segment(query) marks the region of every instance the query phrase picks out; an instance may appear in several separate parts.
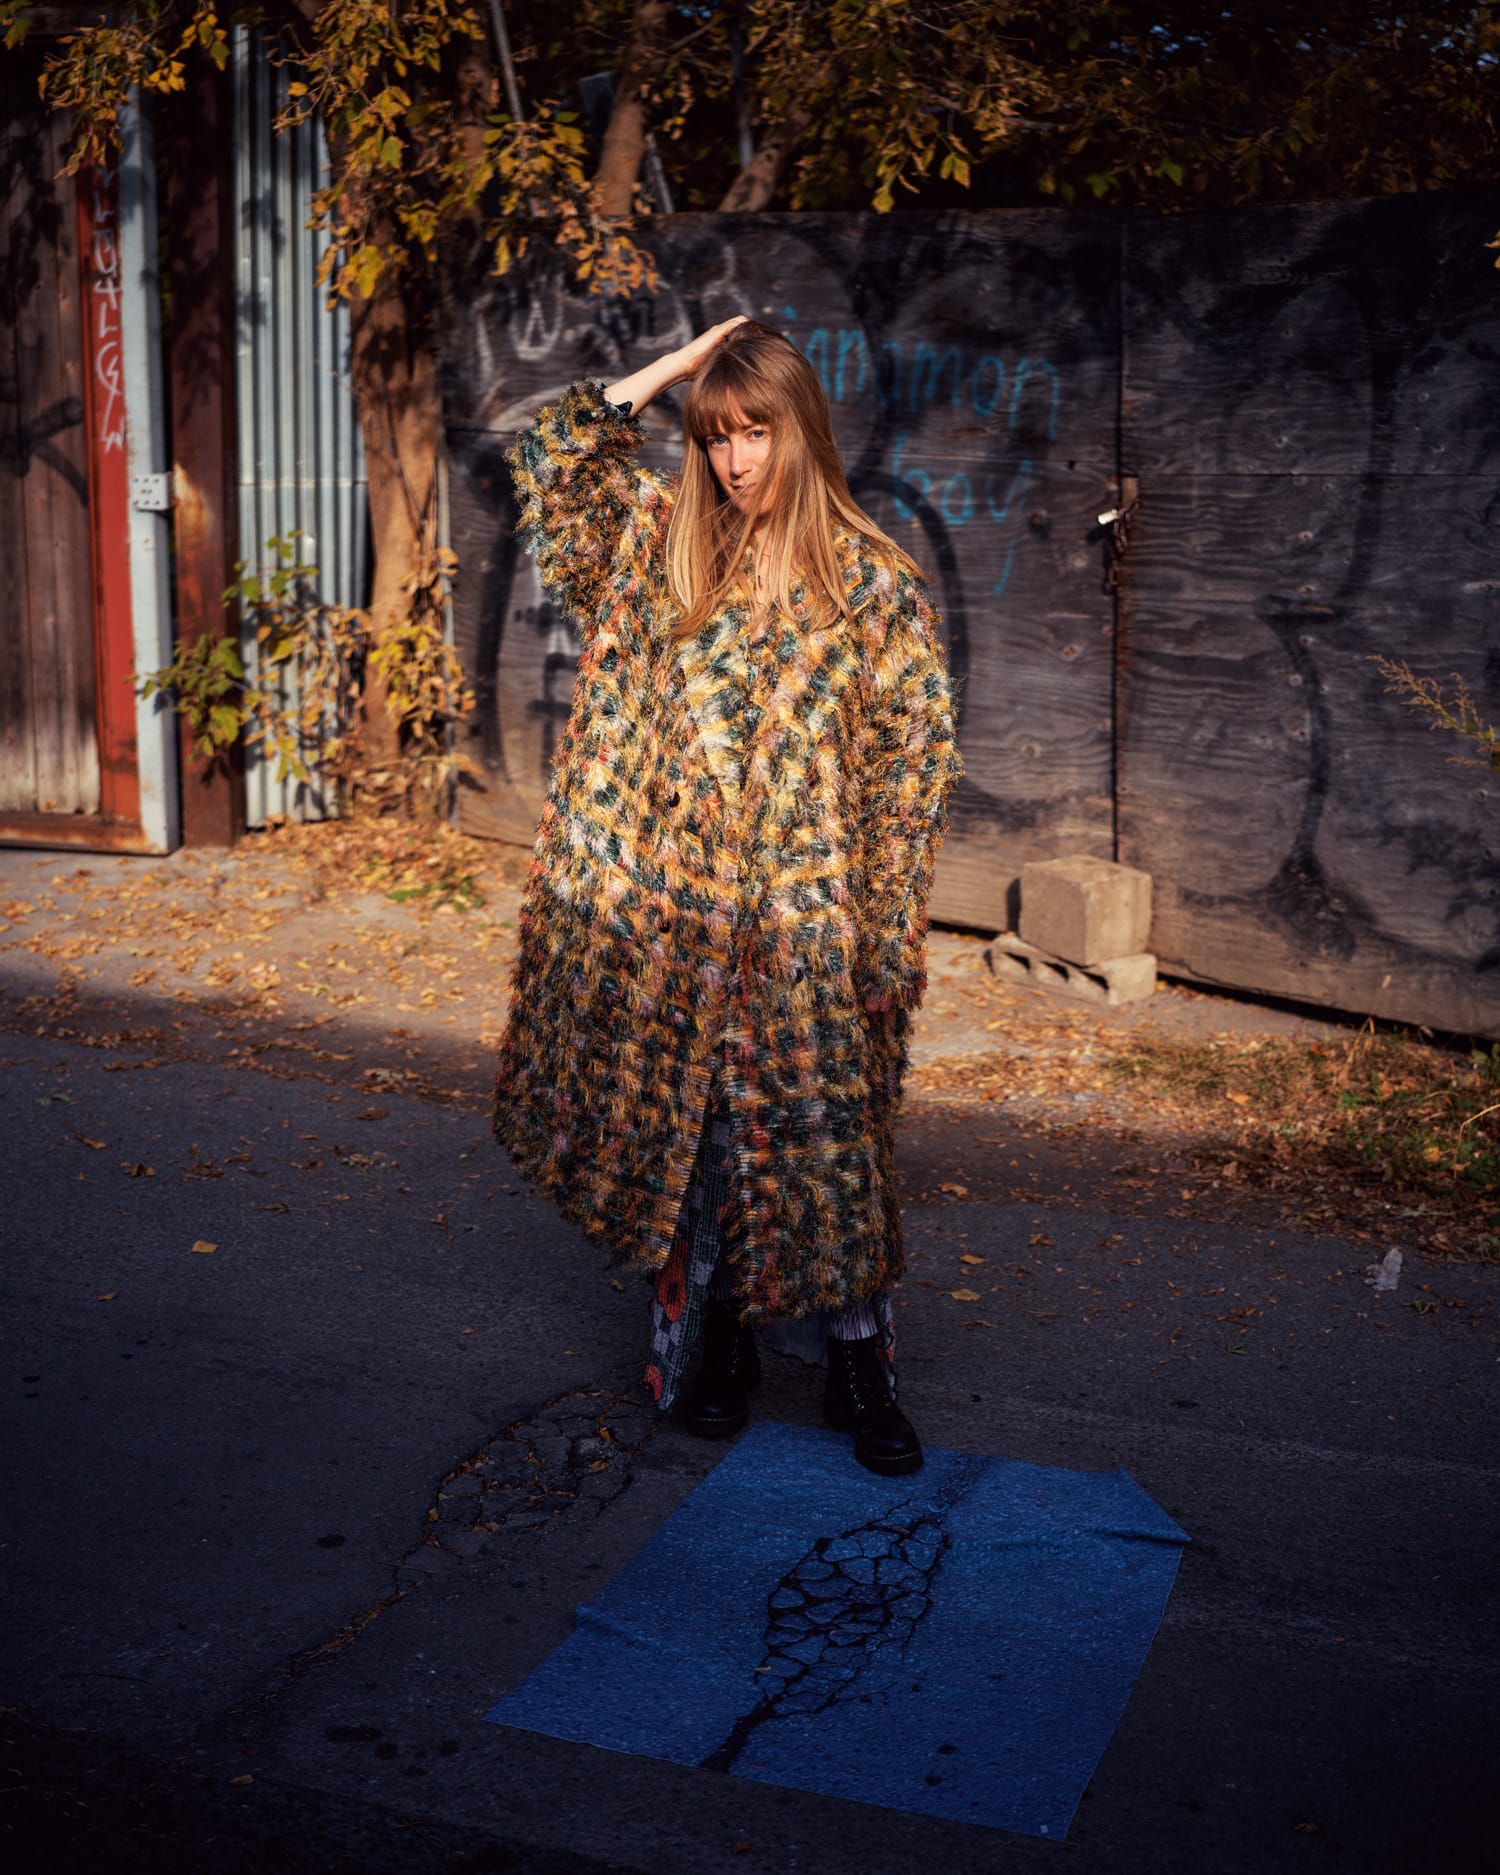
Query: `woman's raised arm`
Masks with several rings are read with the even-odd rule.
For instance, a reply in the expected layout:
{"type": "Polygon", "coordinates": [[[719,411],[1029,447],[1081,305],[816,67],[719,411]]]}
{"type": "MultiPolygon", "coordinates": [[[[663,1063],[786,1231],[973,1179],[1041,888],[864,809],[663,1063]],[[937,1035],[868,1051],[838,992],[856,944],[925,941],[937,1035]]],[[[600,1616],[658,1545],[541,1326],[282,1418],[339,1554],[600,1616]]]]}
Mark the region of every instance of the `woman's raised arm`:
{"type": "MultiPolygon", "coordinates": [[[[507,454],[520,507],[516,532],[536,561],[539,576],[586,636],[600,607],[609,597],[611,568],[628,529],[651,531],[664,525],[669,500],[663,478],[639,466],[634,455],[644,437],[636,414],[664,389],[693,377],[716,344],[741,318],[712,327],[689,344],[663,356],[605,388],[589,379],[570,386],[555,404],[545,406],[507,454]]],[[[640,541],[641,558],[648,557],[649,544],[640,541]]]]}
{"type": "Polygon", "coordinates": [[[637,371],[606,387],[604,396],[613,404],[637,413],[663,391],[678,383],[691,379],[724,336],[736,326],[745,322],[746,315],[738,315],[708,329],[685,346],[652,361],[637,371]]]}

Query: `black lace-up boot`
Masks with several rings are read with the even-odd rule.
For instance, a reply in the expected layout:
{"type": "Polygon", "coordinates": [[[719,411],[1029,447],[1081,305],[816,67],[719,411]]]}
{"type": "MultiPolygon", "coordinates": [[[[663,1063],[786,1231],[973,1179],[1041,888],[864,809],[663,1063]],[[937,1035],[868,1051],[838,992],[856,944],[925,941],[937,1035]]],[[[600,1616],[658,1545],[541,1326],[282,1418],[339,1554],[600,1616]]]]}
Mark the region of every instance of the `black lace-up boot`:
{"type": "Polygon", "coordinates": [[[705,1304],[701,1361],[695,1378],[683,1401],[683,1419],[689,1431],[703,1438],[725,1437],[742,1429],[749,1417],[749,1395],[762,1377],[753,1330],[740,1321],[734,1302],[712,1299],[705,1304]]]}
{"type": "Polygon", "coordinates": [[[828,1371],[824,1401],[824,1420],[835,1429],[853,1433],[855,1458],[866,1469],[885,1476],[901,1476],[918,1470],[924,1461],[918,1435],[892,1398],[886,1358],[879,1335],[857,1340],[845,1340],[827,1338],[828,1371]]]}

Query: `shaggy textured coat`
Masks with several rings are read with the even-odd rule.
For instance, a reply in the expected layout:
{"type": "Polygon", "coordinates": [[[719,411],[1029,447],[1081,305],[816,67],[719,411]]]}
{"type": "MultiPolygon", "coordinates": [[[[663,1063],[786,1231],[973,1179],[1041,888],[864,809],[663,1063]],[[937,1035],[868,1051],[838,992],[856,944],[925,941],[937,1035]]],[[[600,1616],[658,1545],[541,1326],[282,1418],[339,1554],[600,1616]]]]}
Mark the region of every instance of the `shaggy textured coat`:
{"type": "Polygon", "coordinates": [[[839,552],[854,619],[813,625],[803,604],[753,627],[748,603],[730,604],[687,644],[673,642],[663,551],[674,486],[633,459],[643,433],[586,381],[543,410],[510,455],[521,505],[520,536],[584,640],[571,711],[539,828],[520,920],[519,950],[498,1073],[494,1129],[520,1171],[616,1254],[658,1268],[667,1260],[714,1079],[728,1095],[735,1202],[725,1215],[724,1244],[751,1320],[843,1307],[894,1282],[903,1260],[892,1143],[911,1012],[925,988],[926,903],[957,757],[948,681],[924,582],[882,565],[864,536],[844,535],[839,552]],[[890,998],[890,1013],[867,1012],[867,996],[890,998]]]}

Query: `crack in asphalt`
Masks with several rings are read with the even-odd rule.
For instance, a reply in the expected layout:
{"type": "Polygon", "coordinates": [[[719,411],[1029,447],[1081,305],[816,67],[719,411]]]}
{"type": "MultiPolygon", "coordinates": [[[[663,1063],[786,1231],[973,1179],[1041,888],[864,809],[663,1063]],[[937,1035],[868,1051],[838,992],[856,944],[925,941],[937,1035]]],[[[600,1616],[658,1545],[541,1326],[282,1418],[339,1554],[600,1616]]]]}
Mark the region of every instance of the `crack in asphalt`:
{"type": "Polygon", "coordinates": [[[603,1388],[584,1388],[558,1396],[494,1434],[442,1479],[421,1541],[395,1565],[399,1591],[471,1559],[494,1554],[514,1533],[535,1533],[566,1517],[597,1517],[631,1487],[635,1459],[655,1435],[662,1418],[631,1395],[603,1388]]]}
{"type": "Polygon", "coordinates": [[[393,1588],[352,1616],[327,1638],[300,1650],[270,1670],[256,1692],[228,1707],[198,1735],[201,1743],[227,1722],[266,1708],[307,1671],[337,1659],[376,1620],[424,1584],[475,1560],[492,1558],[510,1541],[527,1539],[566,1520],[595,1519],[630,1490],[635,1460],[657,1433],[663,1417],[627,1392],[592,1386],[559,1394],[488,1437],[440,1479],[420,1539],[393,1564],[393,1588]]]}

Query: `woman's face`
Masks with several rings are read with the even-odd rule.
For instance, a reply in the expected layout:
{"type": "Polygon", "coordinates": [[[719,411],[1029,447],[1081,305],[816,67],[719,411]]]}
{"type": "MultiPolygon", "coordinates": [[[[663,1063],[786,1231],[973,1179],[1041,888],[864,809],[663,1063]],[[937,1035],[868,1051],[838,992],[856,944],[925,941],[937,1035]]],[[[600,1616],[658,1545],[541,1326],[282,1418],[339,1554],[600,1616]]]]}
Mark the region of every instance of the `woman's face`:
{"type": "Polygon", "coordinates": [[[762,520],[769,513],[772,491],[767,484],[772,444],[771,431],[766,424],[750,422],[741,412],[730,412],[724,429],[705,437],[705,446],[715,477],[730,500],[742,513],[758,507],[762,520]]]}

